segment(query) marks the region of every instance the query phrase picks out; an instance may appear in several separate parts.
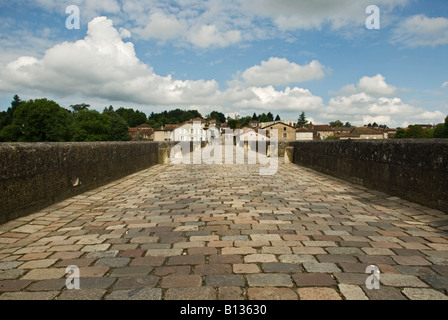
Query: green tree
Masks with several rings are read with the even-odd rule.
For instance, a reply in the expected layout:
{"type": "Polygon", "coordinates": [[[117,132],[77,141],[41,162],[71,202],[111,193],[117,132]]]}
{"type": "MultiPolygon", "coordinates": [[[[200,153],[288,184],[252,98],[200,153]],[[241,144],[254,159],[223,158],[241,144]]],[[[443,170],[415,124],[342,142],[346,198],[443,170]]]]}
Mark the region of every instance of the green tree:
{"type": "Polygon", "coordinates": [[[146,124],[147,118],[146,114],[137,110],[131,109],[127,109],[122,107],[118,109],[115,112],[123,118],[127,123],[129,127],[135,127],[142,124],[146,124]]]}
{"type": "Polygon", "coordinates": [[[300,115],[296,125],[299,128],[305,126],[307,123],[308,125],[308,120],[306,120],[306,117],[305,112],[302,111],[302,113],[300,115]]]}
{"type": "Polygon", "coordinates": [[[434,130],[426,130],[421,127],[422,126],[414,125],[410,125],[407,130],[400,128],[397,129],[397,133],[395,134],[395,138],[398,139],[430,139],[434,137],[434,130]]]}
{"type": "Polygon", "coordinates": [[[435,129],[434,132],[434,138],[448,138],[448,115],[445,119],[445,122],[442,124],[438,124],[435,129]]]}
{"type": "Polygon", "coordinates": [[[397,128],[396,134],[395,134],[394,138],[397,139],[402,139],[406,138],[406,131],[402,128],[397,128]]]}
{"type": "Polygon", "coordinates": [[[73,113],[77,113],[82,110],[88,110],[90,107],[90,105],[83,103],[82,104],[72,105],[70,107],[73,111],[73,113]]]}
{"type": "Polygon", "coordinates": [[[22,102],[22,101],[18,95],[16,95],[13,97],[13,101],[11,103],[11,108],[13,112],[17,109],[22,102]]]}
{"type": "Polygon", "coordinates": [[[252,117],[248,116],[243,118],[239,121],[239,127],[241,127],[248,126],[250,122],[252,119],[252,117]]]}
{"type": "Polygon", "coordinates": [[[234,129],[236,129],[238,125],[238,121],[239,120],[235,119],[229,117],[227,120],[227,125],[228,123],[229,128],[234,129]]]}
{"type": "Polygon", "coordinates": [[[80,110],[76,115],[74,120],[73,127],[73,140],[79,142],[102,141],[108,141],[110,138],[111,120],[109,116],[105,114],[101,114],[95,110],[80,110]]]}
{"type": "Polygon", "coordinates": [[[0,112],[0,130],[4,127],[11,125],[13,121],[13,117],[14,113],[22,102],[22,101],[18,95],[14,95],[12,103],[11,101],[11,107],[8,108],[7,111],[0,112]]]}
{"type": "Polygon", "coordinates": [[[156,121],[152,119],[148,119],[146,123],[151,127],[156,129],[161,127],[161,124],[156,121]]]}
{"type": "Polygon", "coordinates": [[[339,120],[337,120],[329,123],[331,127],[342,127],[344,126],[342,122],[339,120]]]}
{"type": "Polygon", "coordinates": [[[6,126],[10,125],[10,121],[9,116],[7,112],[8,111],[3,111],[1,112],[0,113],[0,130],[6,126]]]}
{"type": "MultiPolygon", "coordinates": [[[[13,125],[14,125],[20,128],[20,136],[18,137],[18,141],[25,142],[58,142],[69,141],[71,137],[70,129],[72,121],[72,116],[69,111],[59,106],[56,102],[45,99],[38,99],[20,103],[14,113],[13,125]]],[[[16,128],[11,131],[16,133],[16,128]]]]}
{"type": "Polygon", "coordinates": [[[345,128],[351,128],[352,126],[350,122],[346,122],[344,125],[345,128]]]}
{"type": "Polygon", "coordinates": [[[18,140],[22,134],[20,127],[16,125],[11,124],[4,127],[0,131],[0,142],[14,142],[18,141],[18,140]]]}
{"type": "Polygon", "coordinates": [[[427,134],[424,129],[420,126],[414,125],[410,125],[412,126],[409,126],[405,136],[410,139],[418,139],[427,138],[427,134]]]}
{"type": "MultiPolygon", "coordinates": [[[[169,111],[165,111],[158,113],[151,112],[150,116],[148,117],[148,121],[146,121],[149,125],[154,126],[151,124],[156,124],[160,127],[169,123],[172,124],[176,124],[184,122],[198,117],[202,118],[202,115],[196,110],[187,110],[187,111],[179,109],[169,111]]],[[[129,126],[133,126],[132,124],[128,122],[129,126]]],[[[127,121],[127,117],[122,115],[127,121]]],[[[140,124],[136,124],[136,126],[140,124]]],[[[225,122],[225,116],[224,119],[225,122]]]]}
{"type": "Polygon", "coordinates": [[[112,110],[113,111],[107,111],[102,113],[109,117],[110,124],[110,128],[108,140],[111,141],[129,141],[131,140],[131,136],[129,134],[129,128],[126,121],[120,116],[112,110]]]}
{"type": "Polygon", "coordinates": [[[252,120],[257,121],[258,121],[258,117],[259,118],[255,112],[254,113],[252,117],[252,120]]]}
{"type": "Polygon", "coordinates": [[[222,124],[222,123],[226,122],[226,118],[224,114],[220,112],[214,111],[212,112],[211,112],[209,116],[211,120],[212,119],[213,119],[217,121],[218,125],[222,124]]]}
{"type": "Polygon", "coordinates": [[[279,115],[277,115],[275,119],[275,121],[281,121],[281,119],[279,115]]]}
{"type": "Polygon", "coordinates": [[[269,116],[264,113],[263,114],[259,116],[259,121],[262,122],[269,122],[271,121],[269,117],[269,116]]]}
{"type": "Polygon", "coordinates": [[[270,112],[268,112],[267,116],[269,120],[269,122],[270,122],[274,121],[274,117],[272,113],[270,112]]]}

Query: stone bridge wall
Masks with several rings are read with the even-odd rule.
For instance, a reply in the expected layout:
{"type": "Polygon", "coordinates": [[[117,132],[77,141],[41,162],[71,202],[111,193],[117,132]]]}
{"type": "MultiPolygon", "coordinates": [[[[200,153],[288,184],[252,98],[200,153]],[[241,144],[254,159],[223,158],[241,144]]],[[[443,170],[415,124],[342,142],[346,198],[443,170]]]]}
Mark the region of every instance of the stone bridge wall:
{"type": "Polygon", "coordinates": [[[141,142],[97,142],[95,143],[0,143],[0,224],[5,222],[41,209],[54,203],[108,183],[112,181],[159,163],[166,163],[166,157],[175,143],[141,142]]]}
{"type": "Polygon", "coordinates": [[[448,213],[448,140],[440,139],[432,140],[395,140],[361,141],[357,140],[311,141],[290,142],[290,146],[294,147],[293,156],[294,163],[352,182],[415,202],[448,213]]]}

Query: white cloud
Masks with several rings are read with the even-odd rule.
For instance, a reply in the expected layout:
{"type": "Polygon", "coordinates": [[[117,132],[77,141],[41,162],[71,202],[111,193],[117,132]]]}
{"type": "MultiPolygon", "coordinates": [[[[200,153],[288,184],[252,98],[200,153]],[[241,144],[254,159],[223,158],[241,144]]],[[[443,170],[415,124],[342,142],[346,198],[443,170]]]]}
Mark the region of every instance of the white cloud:
{"type": "Polygon", "coordinates": [[[331,99],[328,106],[323,109],[321,116],[326,119],[339,119],[343,121],[348,121],[355,125],[363,125],[375,122],[379,124],[385,124],[394,127],[402,124],[404,119],[409,123],[415,123],[423,121],[431,123],[438,123],[443,117],[443,113],[437,110],[433,111],[426,110],[422,108],[417,108],[404,102],[399,98],[379,97],[375,97],[365,92],[350,94],[336,97],[331,99]]]}
{"type": "Polygon", "coordinates": [[[22,57],[8,64],[1,74],[0,86],[3,90],[20,88],[25,89],[38,90],[64,96],[79,94],[89,97],[96,97],[118,101],[127,101],[139,103],[158,104],[182,103],[186,101],[190,103],[202,103],[207,100],[210,95],[214,95],[218,88],[216,81],[212,80],[185,81],[173,80],[171,76],[163,77],[154,73],[152,68],[140,62],[135,53],[133,43],[123,41],[120,34],[112,25],[112,21],[104,17],[98,17],[90,22],[87,35],[84,39],[72,43],[66,42],[57,45],[47,51],[42,59],[27,57],[22,57]]]}
{"type": "Polygon", "coordinates": [[[232,87],[222,92],[215,80],[180,81],[168,76],[162,76],[155,74],[152,68],[142,63],[137,57],[132,43],[123,41],[122,36],[129,36],[124,30],[118,31],[113,27],[112,21],[104,17],[97,17],[89,23],[87,35],[84,39],[73,42],[65,42],[48,49],[42,58],[23,56],[9,63],[4,69],[0,70],[0,89],[13,92],[19,89],[26,95],[27,91],[38,92],[62,98],[66,101],[68,97],[85,97],[89,99],[140,104],[148,106],[197,105],[205,107],[216,105],[237,107],[241,111],[252,108],[272,111],[301,109],[306,110],[314,110],[322,106],[322,99],[311,94],[308,90],[299,88],[288,88],[279,92],[271,86],[261,87],[232,87]]]}
{"type": "Polygon", "coordinates": [[[213,1],[179,0],[173,2],[163,1],[153,1],[145,2],[134,0],[123,0],[122,11],[134,22],[131,29],[133,33],[145,39],[154,39],[166,41],[175,41],[176,45],[182,45],[189,44],[199,48],[225,47],[236,44],[242,41],[245,30],[251,28],[246,20],[242,18],[243,14],[238,11],[237,1],[213,1]]]}
{"type": "Polygon", "coordinates": [[[45,27],[41,29],[31,30],[27,30],[25,26],[17,24],[15,20],[11,18],[2,18],[0,21],[0,30],[4,31],[0,37],[0,46],[1,50],[0,57],[0,66],[5,65],[12,60],[24,55],[31,56],[39,56],[43,54],[47,48],[52,46],[55,44],[55,40],[58,30],[45,27]],[[10,27],[14,25],[14,29],[10,27]]]}
{"type": "MultiPolygon", "coordinates": [[[[241,0],[242,8],[257,15],[270,18],[280,30],[296,30],[321,29],[325,24],[329,24],[333,29],[339,29],[343,27],[358,26],[365,24],[365,9],[372,4],[372,0],[340,0],[336,1],[332,0],[315,0],[311,1],[303,0],[241,0]]],[[[390,11],[394,8],[406,4],[408,0],[376,0],[375,4],[383,9],[383,11],[390,11]]]]}
{"type": "Polygon", "coordinates": [[[178,37],[182,35],[186,28],[186,22],[183,20],[179,20],[173,15],[166,15],[160,12],[156,12],[150,16],[148,24],[143,28],[140,27],[133,30],[135,33],[139,34],[143,38],[147,40],[152,38],[164,40],[173,39],[178,37]]]}
{"type": "Polygon", "coordinates": [[[130,38],[132,34],[131,33],[130,31],[124,28],[120,28],[119,31],[120,37],[123,38],[121,39],[130,38]]]}
{"type": "Polygon", "coordinates": [[[445,81],[442,85],[442,88],[448,87],[448,81],[446,83],[445,81]]]}
{"type": "MultiPolygon", "coordinates": [[[[47,10],[58,13],[63,15],[67,5],[77,5],[80,9],[83,24],[97,16],[106,15],[116,22],[124,23],[126,28],[145,40],[152,39],[167,41],[172,41],[178,45],[189,44],[200,48],[223,47],[234,45],[246,41],[251,41],[269,38],[281,38],[287,41],[291,40],[291,36],[298,36],[294,31],[300,30],[319,29],[328,26],[333,30],[338,30],[340,35],[345,36],[349,33],[358,32],[356,28],[364,25],[366,17],[365,10],[367,6],[372,4],[370,0],[317,0],[313,1],[305,0],[177,0],[170,1],[156,0],[98,0],[94,1],[82,0],[63,1],[55,0],[36,0],[35,4],[47,10]]],[[[376,0],[375,4],[382,9],[382,21],[388,20],[385,16],[390,15],[394,8],[407,4],[409,0],[376,0]]]]}
{"type": "Polygon", "coordinates": [[[386,124],[391,127],[402,126],[405,124],[422,122],[437,123],[443,118],[443,113],[437,110],[432,111],[419,108],[406,103],[397,97],[389,97],[397,93],[398,89],[387,83],[383,75],[379,74],[373,77],[365,76],[361,78],[356,86],[352,84],[346,86],[339,90],[338,95],[330,100],[328,105],[321,111],[321,117],[327,119],[331,120],[339,119],[343,121],[348,121],[355,125],[361,126],[370,123],[386,124]]]}
{"type": "Polygon", "coordinates": [[[264,61],[259,65],[249,68],[242,73],[241,77],[245,84],[249,86],[278,85],[284,85],[320,79],[325,76],[323,65],[318,61],[315,60],[308,64],[303,66],[298,65],[283,58],[271,57],[268,61],[264,61]]]}
{"type": "Polygon", "coordinates": [[[119,14],[121,11],[121,6],[118,0],[97,0],[93,1],[89,0],[73,0],[69,1],[51,0],[34,0],[33,4],[41,7],[50,12],[54,12],[61,13],[65,15],[65,8],[71,5],[76,5],[80,10],[81,17],[81,21],[89,21],[93,18],[99,15],[114,14],[119,14]]]}
{"type": "Polygon", "coordinates": [[[389,96],[395,94],[397,90],[396,88],[386,83],[385,77],[380,74],[372,77],[366,76],[361,78],[358,84],[358,89],[369,94],[374,95],[378,95],[389,96]]]}
{"type": "Polygon", "coordinates": [[[287,87],[284,91],[279,91],[270,85],[266,87],[252,87],[244,89],[238,88],[231,88],[224,93],[224,94],[228,96],[228,100],[232,100],[233,105],[238,108],[259,110],[260,109],[273,112],[284,111],[298,111],[296,110],[310,111],[317,110],[323,107],[323,102],[322,98],[312,94],[309,90],[295,87],[291,88],[287,87]]]}
{"type": "Polygon", "coordinates": [[[393,43],[401,43],[409,47],[430,46],[435,47],[435,46],[448,44],[448,18],[443,17],[431,18],[424,15],[414,15],[404,20],[394,32],[392,40],[393,43]]]}
{"type": "MultiPolygon", "coordinates": [[[[302,88],[290,87],[279,90],[274,86],[319,79],[325,75],[323,67],[317,60],[302,66],[282,58],[272,58],[242,72],[239,76],[239,84],[235,82],[227,89],[221,90],[216,80],[177,80],[170,76],[162,76],[155,73],[152,67],[142,63],[136,55],[133,43],[123,41],[131,35],[127,29],[115,29],[111,20],[103,17],[97,17],[89,23],[87,34],[84,39],[73,42],[64,42],[53,46],[42,55],[25,54],[9,63],[5,68],[0,67],[0,90],[10,93],[19,92],[25,96],[37,92],[66,101],[72,96],[78,101],[82,98],[93,101],[125,102],[127,106],[137,104],[143,108],[159,108],[164,109],[168,106],[193,106],[210,111],[212,106],[221,106],[223,111],[233,109],[240,113],[262,110],[276,113],[297,114],[301,111],[310,112],[315,119],[323,119],[349,121],[355,124],[363,125],[368,119],[394,126],[405,121],[413,123],[422,121],[436,123],[444,119],[444,115],[439,111],[430,111],[415,107],[404,102],[399,98],[390,97],[398,91],[395,87],[387,83],[385,77],[380,74],[372,77],[362,77],[356,85],[348,85],[341,89],[338,96],[330,100],[326,107],[321,98],[302,88]]],[[[225,38],[228,31],[220,31],[217,26],[212,31],[223,37],[220,41],[231,41],[232,37],[225,38]]],[[[207,36],[203,41],[207,42],[207,36]]]]}
{"type": "Polygon", "coordinates": [[[240,31],[236,30],[231,30],[223,32],[219,30],[215,25],[202,25],[192,28],[188,33],[188,38],[191,43],[201,48],[205,48],[213,46],[224,47],[237,43],[241,41],[241,35],[240,31]]]}
{"type": "MultiPolygon", "coordinates": [[[[386,78],[380,74],[375,75],[377,76],[368,77],[370,76],[365,76],[360,79],[357,85],[351,84],[345,86],[339,90],[336,94],[344,96],[354,95],[358,93],[365,93],[369,95],[376,96],[391,96],[397,93],[397,88],[391,85],[386,82],[386,78]]],[[[334,93],[333,91],[329,93],[334,93]]]]}

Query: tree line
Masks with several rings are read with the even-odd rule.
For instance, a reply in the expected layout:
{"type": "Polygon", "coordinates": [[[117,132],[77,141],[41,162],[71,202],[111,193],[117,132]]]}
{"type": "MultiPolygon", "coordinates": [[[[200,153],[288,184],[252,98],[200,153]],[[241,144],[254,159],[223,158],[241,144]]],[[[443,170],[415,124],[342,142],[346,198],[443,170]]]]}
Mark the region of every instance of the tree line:
{"type": "MultiPolygon", "coordinates": [[[[248,125],[250,121],[255,120],[262,122],[274,121],[274,117],[271,112],[258,115],[254,113],[253,117],[226,117],[222,112],[213,111],[204,117],[196,110],[184,110],[178,109],[156,113],[152,111],[148,117],[144,112],[130,108],[121,107],[115,110],[113,106],[105,107],[102,113],[90,109],[90,105],[84,103],[72,105],[67,110],[54,101],[45,99],[22,101],[19,96],[15,95],[7,111],[0,112],[0,142],[66,142],[70,141],[77,142],[106,141],[131,141],[128,128],[146,124],[154,128],[159,128],[167,124],[179,124],[198,117],[216,121],[219,126],[225,123],[233,129],[248,125]]],[[[275,120],[280,120],[278,114],[275,120]]]]}
{"type": "MultiPolygon", "coordinates": [[[[130,108],[121,107],[115,110],[113,106],[105,107],[102,113],[95,110],[90,110],[90,105],[84,103],[70,106],[70,110],[63,108],[54,101],[45,99],[22,101],[19,96],[15,95],[7,111],[0,112],[0,142],[61,142],[72,141],[76,142],[103,141],[130,141],[129,128],[145,124],[157,129],[167,124],[179,124],[198,117],[216,121],[219,126],[225,123],[232,129],[241,128],[248,125],[252,121],[266,122],[281,121],[280,115],[275,116],[270,112],[252,116],[241,117],[237,114],[233,117],[226,117],[222,112],[214,111],[204,117],[196,110],[184,110],[178,109],[156,113],[152,112],[148,117],[144,112],[130,108]]],[[[448,138],[448,115],[444,123],[438,125],[433,129],[424,129],[420,126],[410,126],[407,130],[399,128],[395,137],[400,138],[448,138]]],[[[302,127],[310,124],[303,111],[299,117],[296,127],[302,127]]],[[[330,123],[331,127],[352,127],[349,122],[343,123],[338,120],[330,123]]],[[[388,127],[374,123],[371,127],[388,127]]]]}
{"type": "MultiPolygon", "coordinates": [[[[398,128],[396,133],[394,137],[396,139],[421,139],[444,138],[448,138],[448,115],[445,119],[444,123],[439,124],[433,129],[425,129],[419,125],[409,125],[407,129],[402,128],[398,128]]],[[[296,127],[304,127],[311,124],[306,118],[304,111],[300,114],[296,127]]],[[[348,122],[344,123],[339,120],[335,120],[337,121],[330,122],[329,125],[334,128],[343,127],[347,128],[351,128],[353,126],[348,122]]],[[[366,127],[370,128],[374,128],[387,129],[389,126],[382,124],[378,124],[376,122],[367,124],[366,127]]]]}
{"type": "Polygon", "coordinates": [[[410,125],[406,130],[402,128],[398,128],[394,138],[399,139],[421,139],[444,138],[448,138],[448,115],[445,119],[444,123],[439,124],[433,129],[425,129],[418,125],[410,125]]]}
{"type": "Polygon", "coordinates": [[[41,99],[22,101],[16,94],[10,108],[5,112],[0,112],[0,141],[5,142],[65,142],[72,141],[76,142],[85,141],[129,141],[131,138],[128,133],[128,123],[119,113],[109,109],[106,109],[101,113],[95,110],[89,110],[90,105],[84,104],[71,106],[72,112],[59,106],[56,102],[45,99],[41,99]]]}
{"type": "MultiPolygon", "coordinates": [[[[101,113],[90,109],[90,105],[84,103],[70,106],[68,110],[62,107],[54,101],[45,99],[22,101],[19,96],[15,95],[10,107],[5,111],[0,112],[0,142],[65,142],[118,141],[130,141],[129,128],[145,124],[154,128],[158,128],[167,124],[179,124],[197,117],[203,117],[197,110],[184,110],[178,109],[156,113],[152,112],[149,117],[142,111],[121,107],[115,110],[113,106],[106,107],[101,113]]],[[[221,112],[213,111],[205,119],[215,119],[219,124],[224,123],[227,119],[221,112]]]]}

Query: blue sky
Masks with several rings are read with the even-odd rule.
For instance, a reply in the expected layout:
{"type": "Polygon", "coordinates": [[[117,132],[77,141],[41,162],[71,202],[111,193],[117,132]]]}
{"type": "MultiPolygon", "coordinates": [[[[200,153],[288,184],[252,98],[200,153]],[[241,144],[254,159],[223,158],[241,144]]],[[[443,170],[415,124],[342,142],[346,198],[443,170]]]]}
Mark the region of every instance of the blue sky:
{"type": "Polygon", "coordinates": [[[135,108],[147,113],[178,108],[199,110],[204,116],[215,109],[229,115],[238,114],[242,116],[269,111],[285,120],[296,120],[302,111],[317,125],[339,120],[357,125],[376,122],[394,127],[417,123],[441,123],[448,113],[448,3],[444,0],[419,1],[415,0],[211,0],[207,1],[191,0],[151,1],[133,0],[61,0],[9,1],[0,0],[0,110],[6,110],[16,93],[24,100],[46,97],[56,101],[65,108],[78,103],[87,103],[99,111],[109,105],[135,108]],[[379,30],[366,29],[366,9],[370,4],[379,7],[379,30]],[[73,22],[66,8],[71,5],[79,7],[80,29],[67,29],[66,20],[73,22]]]}

